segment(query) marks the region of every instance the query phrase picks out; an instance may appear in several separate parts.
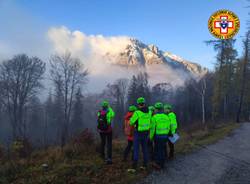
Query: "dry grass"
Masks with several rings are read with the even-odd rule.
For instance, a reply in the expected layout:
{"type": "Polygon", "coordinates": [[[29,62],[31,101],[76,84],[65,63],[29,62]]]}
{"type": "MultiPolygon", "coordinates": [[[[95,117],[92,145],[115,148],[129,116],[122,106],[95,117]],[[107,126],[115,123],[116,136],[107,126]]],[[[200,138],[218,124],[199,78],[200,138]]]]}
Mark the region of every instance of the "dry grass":
{"type": "Polygon", "coordinates": [[[212,144],[230,134],[232,131],[233,130],[239,127],[240,125],[236,123],[229,123],[227,124],[220,124],[219,126],[207,128],[197,129],[190,131],[188,131],[188,133],[185,131],[181,131],[179,132],[181,137],[180,141],[176,144],[176,152],[177,154],[181,154],[188,153],[196,149],[197,149],[197,145],[205,145],[212,144]]]}
{"type": "MultiPolygon", "coordinates": [[[[141,171],[135,174],[131,174],[127,173],[127,169],[131,166],[131,162],[125,163],[121,161],[123,150],[126,144],[126,140],[118,140],[114,140],[113,155],[113,165],[105,165],[105,164],[96,151],[96,144],[84,144],[80,143],[74,144],[70,144],[63,149],[56,147],[52,147],[45,150],[36,151],[27,159],[20,159],[15,161],[5,160],[1,161],[0,166],[0,183],[27,184],[71,184],[82,183],[107,184],[114,183],[119,184],[132,183],[146,176],[151,172],[151,168],[147,171],[141,171]],[[48,164],[48,168],[47,170],[42,167],[44,163],[48,164]]],[[[216,128],[200,129],[189,131],[180,131],[181,139],[176,145],[176,154],[182,154],[187,153],[197,148],[195,145],[200,144],[204,145],[211,144],[229,134],[231,131],[239,126],[238,124],[230,123],[231,124],[226,124],[216,128]]]]}

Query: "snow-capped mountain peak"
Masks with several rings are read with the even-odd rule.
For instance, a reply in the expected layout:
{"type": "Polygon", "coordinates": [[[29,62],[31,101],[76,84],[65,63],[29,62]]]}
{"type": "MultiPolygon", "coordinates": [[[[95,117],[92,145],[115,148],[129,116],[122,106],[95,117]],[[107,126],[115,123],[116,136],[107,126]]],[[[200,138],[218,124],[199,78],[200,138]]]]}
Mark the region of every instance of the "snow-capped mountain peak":
{"type": "Polygon", "coordinates": [[[169,67],[173,69],[174,70],[181,70],[189,76],[192,77],[198,77],[202,76],[207,73],[207,69],[203,67],[198,64],[188,61],[176,55],[172,54],[169,52],[165,52],[161,51],[158,47],[152,44],[148,45],[147,45],[136,39],[132,38],[130,38],[130,40],[129,44],[125,47],[124,51],[120,52],[119,54],[115,53],[116,54],[107,53],[106,56],[107,57],[109,62],[113,64],[130,67],[140,67],[144,66],[150,67],[150,65],[159,64],[163,65],[163,67],[169,67]]]}
{"type": "Polygon", "coordinates": [[[130,78],[139,72],[137,71],[147,72],[149,76],[149,82],[153,85],[159,83],[168,83],[174,86],[178,86],[183,85],[186,80],[192,78],[198,79],[208,71],[199,65],[188,61],[171,53],[163,51],[155,45],[148,45],[137,39],[124,36],[110,36],[108,37],[100,35],[87,35],[79,31],[71,31],[65,27],[58,28],[54,27],[48,31],[48,36],[53,46],[53,50],[57,53],[63,53],[66,51],[70,51],[74,56],[79,57],[91,73],[90,78],[96,85],[104,87],[109,83],[111,83],[119,78],[130,78]]]}

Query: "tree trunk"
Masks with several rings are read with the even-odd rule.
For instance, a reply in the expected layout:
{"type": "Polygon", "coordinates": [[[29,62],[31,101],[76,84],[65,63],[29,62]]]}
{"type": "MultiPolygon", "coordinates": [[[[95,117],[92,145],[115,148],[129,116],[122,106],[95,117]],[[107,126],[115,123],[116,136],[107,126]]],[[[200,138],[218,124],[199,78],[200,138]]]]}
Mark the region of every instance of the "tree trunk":
{"type": "Polygon", "coordinates": [[[205,122],[205,97],[203,93],[202,98],[202,123],[204,126],[205,122]]]}

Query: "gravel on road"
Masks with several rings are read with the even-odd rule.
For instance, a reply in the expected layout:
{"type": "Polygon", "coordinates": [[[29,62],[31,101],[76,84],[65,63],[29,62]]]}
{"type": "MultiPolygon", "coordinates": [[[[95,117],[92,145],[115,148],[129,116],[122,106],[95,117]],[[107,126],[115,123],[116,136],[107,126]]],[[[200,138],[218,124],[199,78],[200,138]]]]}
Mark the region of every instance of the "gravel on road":
{"type": "Polygon", "coordinates": [[[207,146],[200,149],[200,150],[190,154],[179,156],[173,161],[167,163],[166,168],[162,171],[154,172],[142,181],[142,183],[165,184],[169,183],[170,184],[250,184],[250,123],[242,123],[242,125],[237,129],[233,131],[231,135],[223,139],[212,145],[207,146]]]}

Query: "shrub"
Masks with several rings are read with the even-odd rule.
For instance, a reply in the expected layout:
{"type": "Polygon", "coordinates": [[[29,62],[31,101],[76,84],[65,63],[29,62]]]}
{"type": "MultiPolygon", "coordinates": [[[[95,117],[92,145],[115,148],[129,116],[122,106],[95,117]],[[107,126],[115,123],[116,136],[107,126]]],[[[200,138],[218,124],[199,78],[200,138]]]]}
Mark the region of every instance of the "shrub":
{"type": "Polygon", "coordinates": [[[79,134],[76,138],[74,138],[72,142],[73,142],[73,147],[74,151],[79,153],[86,152],[86,150],[88,150],[93,146],[95,142],[94,140],[94,136],[92,132],[88,129],[85,129],[84,131],[79,134]]]}
{"type": "Polygon", "coordinates": [[[19,139],[15,141],[14,141],[11,146],[11,153],[12,157],[25,158],[29,157],[30,156],[32,152],[32,148],[31,144],[28,139],[19,139]]]}

